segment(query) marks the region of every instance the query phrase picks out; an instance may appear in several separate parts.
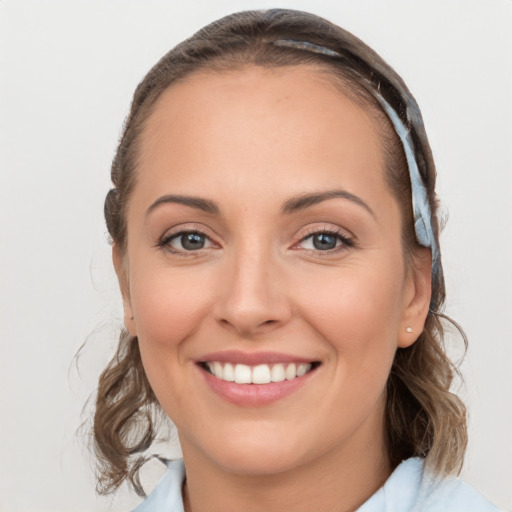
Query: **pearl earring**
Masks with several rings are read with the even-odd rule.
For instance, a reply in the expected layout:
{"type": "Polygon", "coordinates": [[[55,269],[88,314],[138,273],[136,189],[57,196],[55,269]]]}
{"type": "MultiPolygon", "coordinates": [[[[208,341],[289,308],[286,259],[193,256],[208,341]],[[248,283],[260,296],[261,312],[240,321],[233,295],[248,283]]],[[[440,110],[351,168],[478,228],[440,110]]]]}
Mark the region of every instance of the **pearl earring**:
{"type": "Polygon", "coordinates": [[[409,326],[408,325],[405,329],[405,332],[410,333],[414,332],[413,331],[413,329],[409,326]]]}
{"type": "Polygon", "coordinates": [[[131,317],[130,315],[130,320],[133,320],[134,318],[133,314],[131,317]]]}

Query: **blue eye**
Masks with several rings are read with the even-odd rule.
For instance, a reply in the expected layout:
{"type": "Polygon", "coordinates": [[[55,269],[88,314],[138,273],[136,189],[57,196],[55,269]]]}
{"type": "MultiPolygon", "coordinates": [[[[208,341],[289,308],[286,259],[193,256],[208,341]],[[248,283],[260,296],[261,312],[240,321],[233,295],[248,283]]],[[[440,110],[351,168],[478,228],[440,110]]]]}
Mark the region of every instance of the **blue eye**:
{"type": "Polygon", "coordinates": [[[312,236],[313,247],[318,250],[327,250],[334,249],[337,245],[338,241],[338,237],[333,235],[324,233],[320,233],[312,236]]]}
{"type": "Polygon", "coordinates": [[[332,251],[346,245],[349,247],[353,245],[351,240],[339,233],[326,232],[324,231],[314,233],[303,238],[300,244],[302,249],[320,251],[332,251]]]}
{"type": "Polygon", "coordinates": [[[181,245],[185,250],[190,250],[192,251],[202,249],[205,245],[206,238],[204,235],[196,233],[187,233],[183,234],[178,238],[181,245]]]}
{"type": "Polygon", "coordinates": [[[180,232],[164,238],[159,245],[167,247],[172,251],[177,252],[188,252],[197,251],[211,246],[212,244],[209,238],[205,234],[194,231],[189,231],[185,232],[180,232]]]}

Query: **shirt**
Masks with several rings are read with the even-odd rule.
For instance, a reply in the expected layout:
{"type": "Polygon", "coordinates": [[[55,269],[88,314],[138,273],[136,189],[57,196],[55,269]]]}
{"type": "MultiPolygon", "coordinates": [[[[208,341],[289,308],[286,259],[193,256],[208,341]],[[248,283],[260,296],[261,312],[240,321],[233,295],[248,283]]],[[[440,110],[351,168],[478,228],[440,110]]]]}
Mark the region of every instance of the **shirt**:
{"type": "MultiPolygon", "coordinates": [[[[420,458],[411,458],[402,462],[390,476],[383,486],[360,507],[356,512],[500,512],[491,503],[473,488],[458,478],[449,478],[435,479],[428,472],[424,471],[423,462],[420,458]]],[[[167,470],[151,494],[136,508],[133,512],[184,512],[181,490],[185,477],[185,470],[183,459],[172,461],[167,461],[167,470]]]]}

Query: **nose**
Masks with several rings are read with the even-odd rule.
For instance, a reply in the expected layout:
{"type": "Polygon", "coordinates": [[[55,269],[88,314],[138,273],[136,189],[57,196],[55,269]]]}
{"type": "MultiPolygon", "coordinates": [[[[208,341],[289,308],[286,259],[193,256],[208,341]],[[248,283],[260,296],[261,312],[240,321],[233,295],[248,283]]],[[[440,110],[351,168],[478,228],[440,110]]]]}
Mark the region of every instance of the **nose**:
{"type": "Polygon", "coordinates": [[[270,331],[283,325],[290,319],[292,310],[280,266],[271,255],[254,247],[245,251],[241,251],[232,258],[226,262],[225,272],[217,295],[218,299],[214,309],[216,320],[225,327],[234,331],[241,336],[251,338],[270,331]]]}

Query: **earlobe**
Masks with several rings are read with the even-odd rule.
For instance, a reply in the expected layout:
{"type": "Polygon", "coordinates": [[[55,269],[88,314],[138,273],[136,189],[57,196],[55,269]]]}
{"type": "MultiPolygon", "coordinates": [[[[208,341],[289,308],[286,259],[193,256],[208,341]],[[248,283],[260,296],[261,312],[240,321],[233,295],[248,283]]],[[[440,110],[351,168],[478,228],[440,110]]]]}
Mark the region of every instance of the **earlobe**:
{"type": "Polygon", "coordinates": [[[132,308],[127,265],[125,259],[122,255],[119,246],[114,243],[112,247],[112,258],[114,267],[118,280],[123,302],[124,314],[124,325],[131,335],[135,336],[137,335],[133,312],[132,308]]]}
{"type": "Polygon", "coordinates": [[[414,261],[409,266],[404,293],[403,315],[398,329],[397,338],[397,343],[398,347],[403,348],[409,347],[416,341],[423,331],[429,308],[431,297],[431,255],[429,250],[421,248],[413,257],[414,261]]]}

